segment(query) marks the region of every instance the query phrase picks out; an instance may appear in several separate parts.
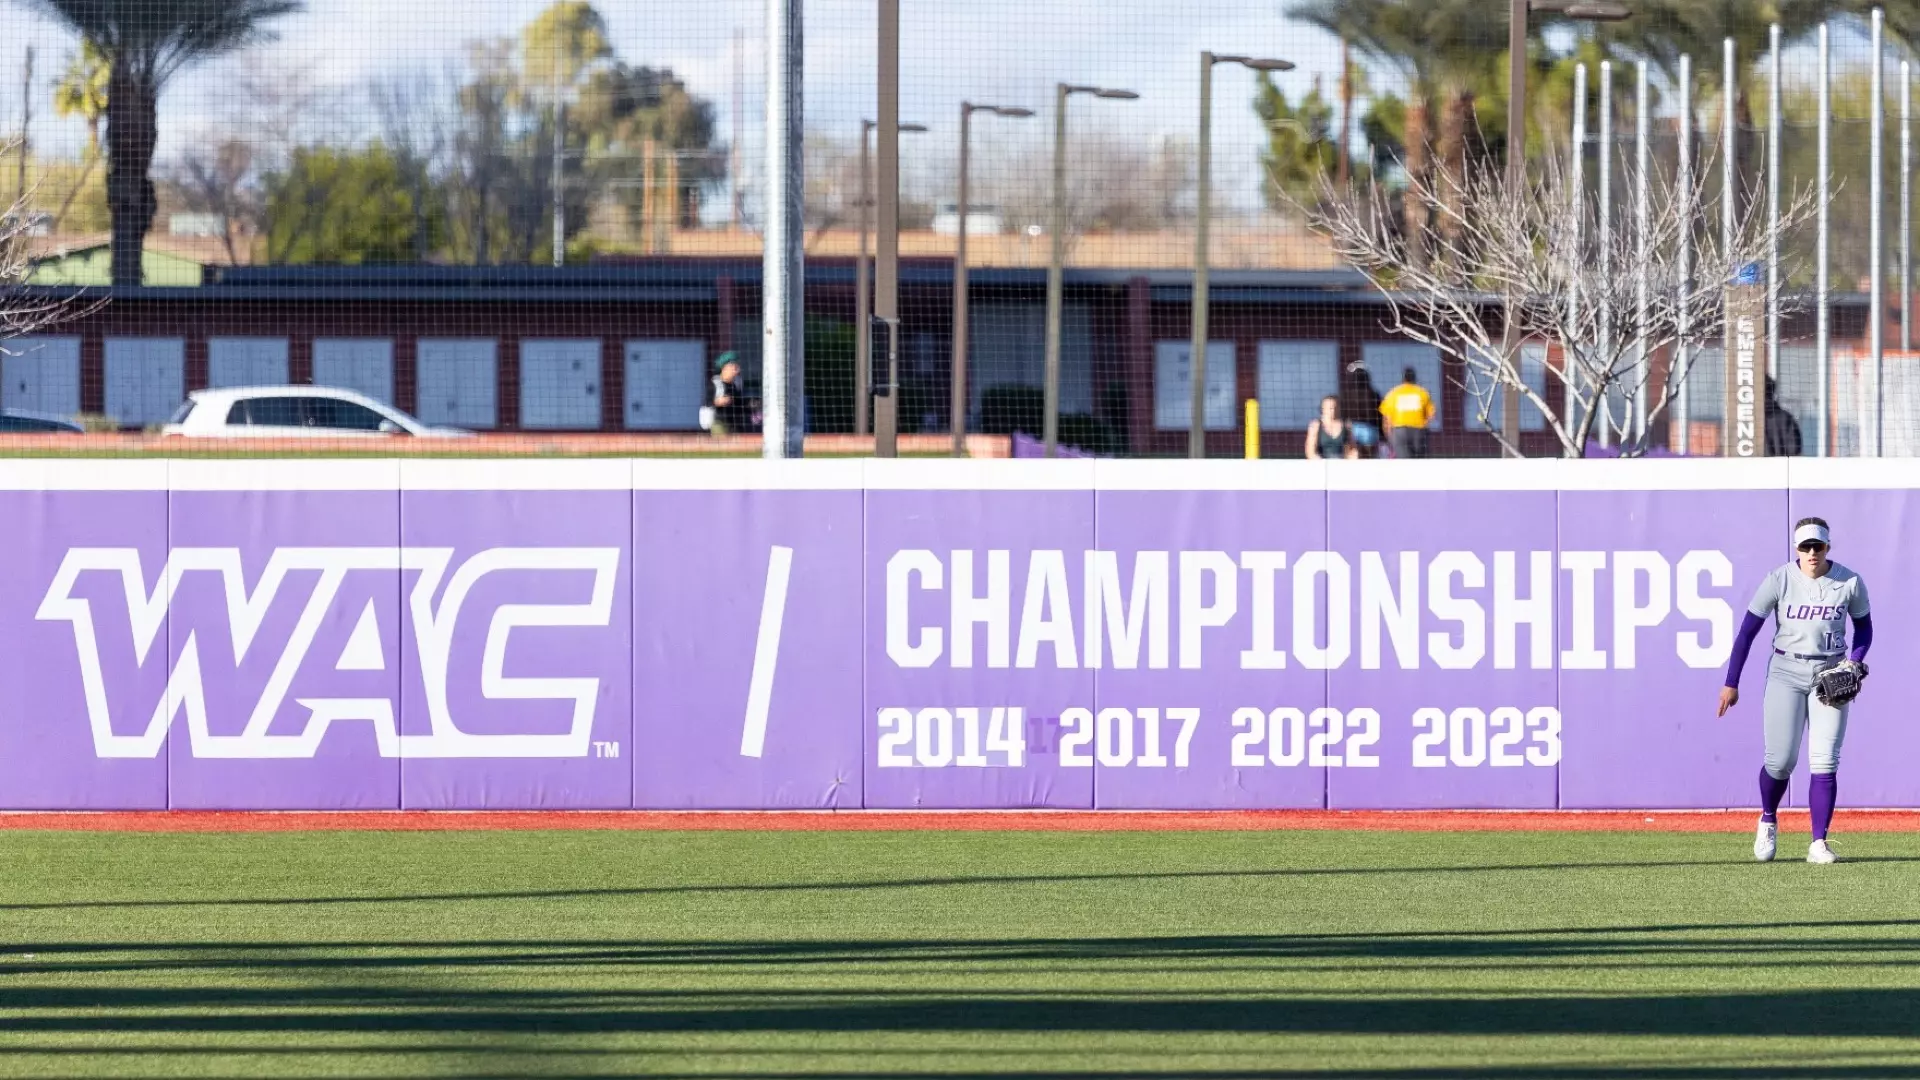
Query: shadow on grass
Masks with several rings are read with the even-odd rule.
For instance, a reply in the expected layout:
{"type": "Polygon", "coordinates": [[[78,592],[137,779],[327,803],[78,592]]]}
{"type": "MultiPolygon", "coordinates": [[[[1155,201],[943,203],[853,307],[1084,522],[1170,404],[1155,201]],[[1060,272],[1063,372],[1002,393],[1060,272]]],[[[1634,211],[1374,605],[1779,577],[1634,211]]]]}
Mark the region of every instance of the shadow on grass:
{"type": "MultiPolygon", "coordinates": [[[[1179,1061],[1155,1069],[1153,1052],[1128,1051],[1132,1066],[1123,1068],[1047,1067],[1044,1060],[1056,1054],[1023,1047],[1017,1051],[985,1051],[995,1057],[1028,1059],[1029,1064],[998,1068],[977,1059],[975,1051],[939,1050],[858,1051],[867,1059],[902,1059],[901,1069],[821,1070],[729,1069],[723,1074],[707,1069],[691,1073],[673,1072],[648,1058],[696,1056],[688,1050],[651,1051],[639,1048],[587,1049],[549,1044],[526,1046],[487,1069],[485,1057],[468,1044],[391,1046],[319,1044],[220,1052],[222,1058],[246,1057],[324,1060],[340,1055],[412,1059],[441,1055],[479,1062],[488,1077],[604,1077],[621,1058],[643,1064],[644,1076],[705,1078],[721,1074],[739,1080],[817,1080],[826,1075],[848,1080],[891,1080],[906,1075],[944,1078],[991,1077],[1007,1080],[1165,1080],[1176,1077],[1203,1080],[1353,1080],[1362,1076],[1390,1080],[1629,1080],[1744,1080],[1756,1076],[1794,1080],[1849,1080],[1872,1077],[1920,1079],[1920,1064],[1853,1063],[1741,1065],[1523,1065],[1367,1067],[1363,1069],[1194,1067],[1190,1058],[1175,1050],[1164,1055],[1179,1061]],[[537,1056],[541,1064],[516,1068],[506,1060],[537,1056]]],[[[168,1058],[206,1056],[204,1049],[170,1045],[122,1045],[105,1055],[119,1061],[147,1057],[172,1066],[168,1058]]],[[[0,1045],[0,1062],[24,1054],[74,1065],[103,1053],[90,1048],[12,1051],[0,1045]]],[[[795,1050],[731,1048],[716,1054],[733,1059],[802,1057],[795,1050]]],[[[852,1056],[851,1052],[826,1050],[837,1057],[852,1056]]]]}
{"type": "Polygon", "coordinates": [[[662,1000],[659,994],[378,988],[312,989],[174,987],[166,991],[61,989],[5,997],[5,1037],[111,1031],[121,1034],[362,1033],[442,1035],[791,1034],[1234,1034],[1238,1035],[1816,1037],[1824,1039],[1914,1037],[1920,1010],[1920,989],[1862,989],[1715,994],[1505,996],[1496,998],[1381,996],[1166,996],[1144,1001],[1130,996],[1040,995],[844,995],[756,993],[685,995],[703,1000],[662,1000]]]}
{"type": "MultiPolygon", "coordinates": [[[[1485,967],[1564,962],[1625,966],[1686,958],[1697,964],[1869,962],[1905,966],[1920,949],[1920,918],[1840,921],[1786,920],[1739,923],[1671,923],[1610,927],[1231,935],[1165,935],[1099,938],[674,940],[578,939],[343,940],[322,942],[20,942],[0,950],[0,976],[69,975],[123,971],[347,971],[557,968],[715,969],[737,974],[741,968],[802,969],[843,966],[911,968],[924,965],[992,965],[1010,970],[1063,970],[1062,966],[1108,965],[1122,972],[1159,964],[1194,962],[1218,966],[1304,963],[1351,966],[1440,961],[1485,967]]],[[[0,985],[0,1008],[28,1005],[11,989],[0,985]]],[[[55,1001],[68,991],[55,987],[30,991],[33,1000],[55,1001]]]]}
{"type": "Polygon", "coordinates": [[[56,988],[0,994],[7,1030],[96,1030],[100,1017],[45,1014],[92,1010],[115,1013],[114,1030],[494,1031],[1027,1032],[1215,1032],[1321,1034],[1450,1034],[1906,1037],[1920,1035],[1920,989],[1902,988],[1615,996],[1564,994],[1475,998],[1397,994],[1271,995],[1006,993],[886,994],[869,990],[615,991],[374,987],[174,987],[162,989],[56,988]],[[132,1011],[170,1009],[171,1015],[142,1018],[132,1011]],[[227,1009],[272,1010],[255,1015],[221,1015],[227,1009]]]}
{"type": "MultiPolygon", "coordinates": [[[[260,897],[45,901],[0,904],[0,912],[187,907],[254,907],[356,905],[426,902],[489,902],[503,900],[609,899],[683,895],[834,892],[1036,884],[1115,883],[1217,879],[1281,879],[1386,875],[1408,876],[1506,873],[1668,869],[1749,864],[1750,859],[1717,859],[1541,863],[1440,866],[1329,867],[958,876],[837,881],[686,884],[647,886],[298,897],[260,897]]],[[[1920,857],[1883,856],[1848,860],[1854,863],[1920,863],[1920,857]]]]}
{"type": "MultiPolygon", "coordinates": [[[[1225,1068],[1221,1054],[1313,1061],[1303,1044],[1238,1043],[1221,1038],[1365,1036],[1402,1041],[1373,1044],[1374,1053],[1405,1047],[1401,1065],[1357,1073],[1400,1080],[1543,1077],[1549,1080],[1725,1080],[1754,1075],[1822,1080],[1873,1076],[1920,1079],[1920,1062],[1894,1066],[1846,1051],[1846,1039],[1920,1038],[1920,987],[1608,994],[1453,990],[1225,993],[1184,989],[1095,992],[1073,985],[1091,970],[1121,976],[1170,959],[1204,962],[1224,976],[1241,964],[1311,962],[1328,971],[1440,959],[1476,972],[1555,959],[1629,964],[1683,956],[1730,971],[1796,957],[1809,964],[1920,952],[1920,919],[1833,924],[1802,922],[1660,925],[1587,930],[948,941],[550,941],[10,944],[0,966],[0,1074],[141,1061],[158,1073],[205,1058],[257,1055],[302,1072],[389,1062],[395,1071],[438,1060],[472,1076],[588,1076],[625,1066],[657,1076],[694,1050],[650,1045],[648,1037],[702,1036],[701,1052],[764,1065],[725,1074],[759,1080],[825,1075],[805,1068],[818,1053],[858,1057],[864,1070],[831,1075],[870,1080],[908,1073],[1069,1080],[1189,1077],[1308,1078],[1358,1075],[1330,1067],[1225,1068]],[[1561,1037],[1800,1038],[1814,1064],[1660,1065],[1653,1047],[1632,1064],[1566,1064],[1566,1048],[1539,1046],[1552,1065],[1426,1067],[1427,1037],[1522,1039],[1561,1037]],[[996,965],[974,971],[1062,989],[885,990],[893,980],[926,976],[942,965],[996,965]],[[860,978],[860,988],[822,989],[783,985],[795,976],[860,978]],[[1166,1036],[1171,1041],[1116,1053],[1097,1036],[1166,1036]],[[701,973],[716,976],[710,989],[671,985],[701,973]],[[264,1050],[232,1042],[249,1035],[272,1040],[264,1050]],[[931,1038],[924,1050],[897,1040],[915,1034],[931,1038]],[[88,976],[108,975],[116,985],[87,986],[88,976]],[[75,1043],[111,1031],[114,1042],[75,1043]]],[[[1729,1042],[1711,1054],[1722,1063],[1742,1049],[1729,1042]]],[[[1506,1043],[1487,1052],[1521,1053],[1527,1044],[1506,1043]]]]}
{"type": "Polygon", "coordinates": [[[1629,927],[1561,932],[1213,936],[957,941],[577,941],[14,944],[0,966],[0,1031],[16,1034],[96,1031],[518,1034],[902,1032],[955,1033],[1127,1032],[1269,1034],[1920,1037],[1920,988],[1772,989],[1757,992],[1636,994],[1463,992],[1437,986],[1428,993],[1199,993],[1183,990],[1097,994],[1074,990],[897,992],[783,987],[798,971],[831,977],[840,966],[868,981],[925,974],[929,965],[995,965],[977,973],[1056,977],[1067,984],[1093,970],[1124,976],[1135,964],[1204,959],[1225,975],[1238,965],[1310,962],[1332,974],[1349,965],[1447,959],[1468,972],[1557,960],[1659,963],[1679,956],[1734,972],[1751,963],[1799,958],[1808,964],[1920,952],[1920,934],[1849,936],[1846,931],[1913,930],[1920,919],[1836,924],[1798,922],[1629,927]],[[468,983],[493,973],[542,985],[589,977],[604,987],[544,989],[443,985],[450,974],[468,983]],[[726,975],[727,989],[620,987],[619,979],[665,981],[703,970],[726,975]],[[87,974],[138,974],[145,985],[76,986],[87,974]]]}

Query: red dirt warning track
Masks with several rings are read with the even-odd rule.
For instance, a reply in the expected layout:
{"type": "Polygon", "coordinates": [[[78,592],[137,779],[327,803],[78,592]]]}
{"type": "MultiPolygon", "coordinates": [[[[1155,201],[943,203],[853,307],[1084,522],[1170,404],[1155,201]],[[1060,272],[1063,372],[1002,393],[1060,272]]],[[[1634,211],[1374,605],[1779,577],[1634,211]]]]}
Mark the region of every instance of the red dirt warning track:
{"type": "MultiPolygon", "coordinates": [[[[294,812],[177,811],[0,813],[0,830],[181,832],[585,830],[804,831],[1059,831],[1063,832],[1289,830],[1416,831],[1602,831],[1745,832],[1753,828],[1755,811],[1358,811],[1282,810],[1274,811],[764,811],[743,812],[577,811],[471,812],[416,811],[294,812]]],[[[1840,810],[1835,826],[1845,832],[1920,832],[1920,810],[1840,810]]],[[[1805,811],[1782,811],[1787,830],[1805,829],[1805,811]]]]}

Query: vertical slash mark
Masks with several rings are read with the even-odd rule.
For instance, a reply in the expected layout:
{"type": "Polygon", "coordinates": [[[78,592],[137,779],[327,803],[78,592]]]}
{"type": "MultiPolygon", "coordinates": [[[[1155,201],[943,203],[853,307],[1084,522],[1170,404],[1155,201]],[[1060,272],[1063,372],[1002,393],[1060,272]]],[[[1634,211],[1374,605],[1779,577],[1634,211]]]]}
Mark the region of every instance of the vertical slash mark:
{"type": "MultiPolygon", "coordinates": [[[[394,659],[391,669],[393,677],[393,722],[396,739],[404,746],[404,739],[399,738],[406,730],[406,715],[404,681],[404,650],[407,642],[409,611],[404,567],[407,542],[405,525],[406,511],[406,479],[404,462],[394,462],[394,548],[395,554],[394,579],[394,659]]],[[[394,762],[394,810],[406,809],[407,795],[406,786],[407,766],[404,752],[398,752],[394,762]]]]}
{"type": "MultiPolygon", "coordinates": [[[[1333,493],[1325,473],[1326,465],[1322,465],[1322,549],[1330,552],[1332,548],[1332,527],[1334,517],[1332,513],[1333,493]]],[[[1331,810],[1331,769],[1323,767],[1321,771],[1322,779],[1322,809],[1331,810]]],[[[1323,699],[1328,707],[1332,708],[1332,681],[1333,669],[1329,667],[1322,671],[1323,687],[1323,699]]],[[[1329,639],[1331,640],[1330,617],[1324,610],[1321,615],[1329,627],[1329,639]]],[[[1330,607],[1332,582],[1328,577],[1328,602],[1330,607]]]]}
{"type": "Polygon", "coordinates": [[[775,545],[771,548],[748,696],[740,753],[744,757],[760,758],[763,752],[772,684],[776,668],[791,568],[793,548],[775,545]]]}
{"type": "MultiPolygon", "coordinates": [[[[160,571],[167,570],[171,561],[173,516],[175,494],[170,460],[165,464],[166,474],[160,571]]],[[[163,795],[168,810],[180,809],[174,802],[174,758],[172,741],[173,725],[170,711],[166,731],[162,738],[161,753],[165,755],[166,767],[163,777],[164,788],[163,795]]],[[[169,673],[177,659],[174,653],[174,644],[171,634],[172,603],[170,598],[161,620],[160,632],[165,643],[165,658],[169,673]]],[[[174,707],[174,702],[168,701],[169,710],[174,707]]],[[[156,578],[164,582],[157,570],[156,578]]]]}
{"type": "Polygon", "coordinates": [[[637,676],[639,651],[640,574],[638,525],[639,501],[635,479],[630,469],[627,487],[627,557],[630,568],[628,581],[627,674],[628,721],[626,738],[633,746],[626,763],[628,790],[627,809],[640,809],[640,785],[638,767],[642,754],[642,745],[638,733],[638,716],[640,709],[639,680],[637,676]]]}
{"type": "Polygon", "coordinates": [[[869,531],[870,494],[863,466],[859,502],[858,526],[859,532],[860,616],[861,635],[859,652],[860,662],[860,711],[858,772],[861,780],[859,809],[867,809],[867,787],[868,738],[874,713],[872,700],[869,695],[869,636],[872,629],[868,622],[870,615],[870,561],[872,556],[869,531]]]}
{"type": "MultiPolygon", "coordinates": [[[[1098,468],[1096,465],[1091,493],[1091,551],[1100,549],[1103,537],[1100,528],[1100,510],[1103,499],[1098,468]]],[[[1087,667],[1091,675],[1089,689],[1094,712],[1097,717],[1102,705],[1100,694],[1100,667],[1087,667]]],[[[1091,772],[1089,808],[1095,810],[1101,809],[1100,791],[1100,769],[1096,767],[1091,772]]],[[[1083,591],[1085,587],[1084,570],[1081,579],[1083,591]]],[[[1082,552],[1083,565],[1087,556],[1082,552]]],[[[1087,603],[1083,594],[1081,604],[1087,603]]]]}

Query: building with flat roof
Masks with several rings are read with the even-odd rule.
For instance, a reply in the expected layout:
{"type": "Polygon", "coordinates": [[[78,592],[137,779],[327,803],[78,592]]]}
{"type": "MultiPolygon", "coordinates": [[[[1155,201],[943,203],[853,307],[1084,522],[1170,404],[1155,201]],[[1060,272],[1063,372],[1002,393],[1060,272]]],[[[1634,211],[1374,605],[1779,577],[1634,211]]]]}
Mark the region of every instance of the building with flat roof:
{"type": "MultiPolygon", "coordinates": [[[[0,405],[63,415],[98,414],[134,430],[164,422],[188,391],[208,386],[315,383],[353,388],[435,423],[492,431],[695,431],[708,375],[718,355],[736,353],[752,386],[760,371],[760,261],[740,258],[660,258],[571,267],[207,267],[204,285],[82,289],[37,285],[36,294],[84,297],[84,314],[44,334],[7,343],[0,405]]],[[[1390,334],[1386,299],[1351,270],[1223,270],[1212,276],[1207,420],[1210,453],[1238,455],[1243,402],[1258,399],[1264,453],[1296,457],[1321,397],[1341,391],[1342,372],[1364,363],[1382,392],[1412,366],[1436,397],[1437,450],[1454,456],[1498,452],[1470,404],[1466,372],[1431,349],[1390,334]]],[[[1192,282],[1187,270],[1069,268],[1063,316],[1061,400],[1064,437],[1107,453],[1184,454],[1190,391],[1185,375],[1192,282]]],[[[985,267],[971,270],[968,430],[1003,432],[1034,425],[1044,373],[1045,268],[985,267]]],[[[914,257],[901,264],[901,426],[906,433],[946,431],[950,413],[952,260],[914,257]]],[[[852,431],[854,423],[854,264],[820,257],[806,264],[808,427],[819,432],[852,431]]],[[[1711,350],[1698,369],[1693,419],[1718,423],[1718,358],[1711,350]]],[[[1865,297],[1841,296],[1835,302],[1834,337],[1842,345],[1864,333],[1865,297]]],[[[1802,371],[1813,324],[1804,312],[1789,322],[1782,370],[1802,371]]],[[[1525,369],[1551,402],[1561,397],[1544,345],[1527,352],[1525,369]]],[[[1558,446],[1530,407],[1523,416],[1529,453],[1556,454],[1558,446]]],[[[1810,417],[1812,387],[1783,379],[1783,401],[1810,417]]]]}

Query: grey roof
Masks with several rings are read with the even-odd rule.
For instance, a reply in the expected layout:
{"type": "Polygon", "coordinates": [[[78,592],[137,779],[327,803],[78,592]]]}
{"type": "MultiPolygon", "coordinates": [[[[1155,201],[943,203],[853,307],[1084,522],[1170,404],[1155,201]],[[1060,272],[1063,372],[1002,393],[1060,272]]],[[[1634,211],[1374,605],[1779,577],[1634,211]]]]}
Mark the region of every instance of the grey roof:
{"type": "MultiPolygon", "coordinates": [[[[278,266],[206,267],[207,284],[197,287],[104,287],[32,286],[24,291],[42,296],[83,296],[124,301],[170,303],[324,301],[366,303],[428,302],[433,303],[487,302],[558,303],[713,302],[723,278],[746,288],[759,288],[763,266],[757,259],[664,258],[561,267],[402,265],[378,266],[278,266]]],[[[1218,304],[1380,304],[1386,301],[1357,270],[1342,270],[1216,269],[1210,276],[1211,299],[1218,304]]],[[[1192,271],[1183,269],[1068,268],[1063,272],[1066,286],[1079,292],[1124,289],[1137,280],[1145,281],[1154,302],[1185,303],[1192,295],[1192,271]]],[[[1046,287],[1046,268],[973,268],[968,275],[973,288],[1037,293],[1046,287]]],[[[901,261],[900,282],[909,287],[951,286],[952,260],[916,258],[901,261]]],[[[804,276],[810,285],[851,286],[856,276],[851,259],[822,259],[809,262],[804,276]]],[[[1864,293],[1834,293],[1832,304],[1844,308],[1867,305],[1864,293]]]]}

